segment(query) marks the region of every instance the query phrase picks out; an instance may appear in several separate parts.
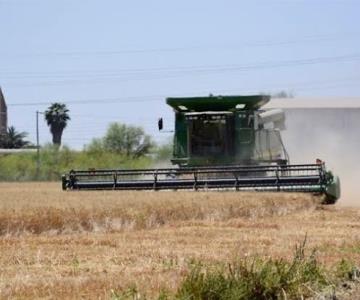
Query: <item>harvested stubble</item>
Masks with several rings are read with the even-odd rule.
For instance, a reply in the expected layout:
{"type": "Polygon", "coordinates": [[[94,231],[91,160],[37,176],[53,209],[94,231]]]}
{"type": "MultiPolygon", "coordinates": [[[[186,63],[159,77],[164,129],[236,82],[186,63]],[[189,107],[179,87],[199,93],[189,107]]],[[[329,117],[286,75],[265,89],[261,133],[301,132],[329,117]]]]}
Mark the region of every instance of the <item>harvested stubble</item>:
{"type": "Polygon", "coordinates": [[[175,290],[188,270],[188,264],[194,259],[209,263],[230,261],[237,257],[246,257],[250,256],[291,258],[294,245],[308,235],[309,248],[318,247],[320,261],[331,264],[345,257],[359,262],[360,256],[359,210],[331,207],[316,210],[318,199],[310,195],[292,194],[263,194],[226,192],[222,193],[184,192],[63,192],[57,184],[40,183],[24,184],[0,184],[0,264],[1,268],[0,283],[0,298],[110,298],[112,289],[120,291],[136,283],[139,289],[150,296],[155,295],[163,288],[175,290]]]}
{"type": "Polygon", "coordinates": [[[58,186],[38,183],[28,185],[24,184],[1,185],[0,189],[6,189],[6,193],[2,193],[0,205],[0,235],[17,235],[25,233],[39,234],[44,233],[50,233],[55,234],[77,232],[111,232],[132,229],[148,229],[180,222],[191,221],[225,221],[237,218],[244,218],[253,219],[261,217],[285,215],[293,211],[315,209],[318,199],[310,195],[284,194],[266,194],[227,192],[144,192],[114,191],[66,192],[60,191],[58,186]]]}

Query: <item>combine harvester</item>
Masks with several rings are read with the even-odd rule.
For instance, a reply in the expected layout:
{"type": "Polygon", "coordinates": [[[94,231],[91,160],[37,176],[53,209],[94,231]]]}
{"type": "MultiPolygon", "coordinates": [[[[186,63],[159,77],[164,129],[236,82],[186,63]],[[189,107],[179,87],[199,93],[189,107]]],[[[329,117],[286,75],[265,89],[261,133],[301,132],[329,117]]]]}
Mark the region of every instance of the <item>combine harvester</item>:
{"type": "MultiPolygon", "coordinates": [[[[315,164],[301,164],[293,165],[289,164],[289,157],[282,141],[280,131],[285,129],[285,116],[284,111],[280,109],[262,110],[261,107],[270,101],[270,97],[262,95],[250,96],[212,96],[207,97],[177,98],[168,98],[167,103],[175,110],[175,126],[174,145],[172,163],[177,166],[173,168],[125,170],[118,169],[108,170],[73,170],[62,176],[62,189],[67,190],[100,190],[104,189],[115,190],[178,190],[182,189],[203,190],[220,190],[224,189],[287,192],[307,192],[324,195],[324,203],[331,204],[335,203],[340,196],[340,183],[339,178],[326,169],[323,161],[317,159],[315,164]]],[[[159,119],[159,130],[163,129],[163,120],[159,119]]]]}

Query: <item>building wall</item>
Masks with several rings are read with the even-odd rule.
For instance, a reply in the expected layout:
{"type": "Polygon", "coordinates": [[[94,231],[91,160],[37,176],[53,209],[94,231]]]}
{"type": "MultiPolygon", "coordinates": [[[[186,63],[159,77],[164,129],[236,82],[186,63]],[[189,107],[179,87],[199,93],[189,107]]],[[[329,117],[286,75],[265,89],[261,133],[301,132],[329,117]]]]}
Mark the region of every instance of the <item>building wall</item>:
{"type": "Polygon", "coordinates": [[[0,134],[2,134],[6,133],[7,129],[7,108],[4,96],[3,95],[1,88],[0,89],[0,134]]]}

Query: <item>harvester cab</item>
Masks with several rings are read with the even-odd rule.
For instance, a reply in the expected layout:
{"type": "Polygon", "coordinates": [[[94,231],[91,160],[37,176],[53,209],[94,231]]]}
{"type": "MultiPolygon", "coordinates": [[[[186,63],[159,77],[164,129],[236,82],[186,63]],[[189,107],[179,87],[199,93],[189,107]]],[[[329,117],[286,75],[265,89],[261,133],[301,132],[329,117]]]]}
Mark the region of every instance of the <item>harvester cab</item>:
{"type": "Polygon", "coordinates": [[[285,165],[289,160],[287,152],[282,142],[280,131],[285,129],[285,115],[283,111],[278,109],[263,112],[260,108],[270,100],[270,96],[218,96],[183,98],[168,98],[167,102],[175,111],[175,126],[174,147],[172,163],[181,166],[203,166],[236,164],[247,165],[256,165],[273,163],[285,165]]]}
{"type": "MultiPolygon", "coordinates": [[[[285,129],[285,114],[281,109],[263,110],[263,106],[270,101],[270,97],[265,95],[253,96],[217,96],[182,98],[167,98],[167,104],[171,106],[175,113],[175,127],[173,156],[172,161],[174,168],[128,170],[124,169],[98,170],[72,170],[62,176],[62,189],[67,190],[81,189],[94,190],[102,189],[123,190],[234,190],[239,191],[243,190],[285,192],[307,192],[323,195],[323,203],[333,204],[340,196],[340,183],[339,178],[326,169],[325,164],[319,160],[313,164],[305,164],[289,165],[289,158],[281,137],[281,131],[285,129]]],[[[159,118],[158,125],[159,129],[163,129],[163,120],[159,118]]]]}

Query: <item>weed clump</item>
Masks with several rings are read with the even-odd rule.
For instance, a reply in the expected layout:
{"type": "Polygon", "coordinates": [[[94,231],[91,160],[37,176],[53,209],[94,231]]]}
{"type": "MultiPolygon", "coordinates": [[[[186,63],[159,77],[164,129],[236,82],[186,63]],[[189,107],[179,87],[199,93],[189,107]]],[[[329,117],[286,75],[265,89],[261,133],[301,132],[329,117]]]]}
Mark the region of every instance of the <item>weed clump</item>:
{"type": "MultiPolygon", "coordinates": [[[[305,252],[306,237],[303,242],[295,248],[293,259],[289,261],[282,259],[270,259],[266,260],[258,258],[241,260],[230,264],[206,265],[198,261],[193,263],[189,272],[180,285],[175,294],[168,293],[163,291],[159,294],[158,299],[197,300],[243,300],[254,299],[258,300],[281,299],[304,299],[322,294],[331,294],[331,299],[337,299],[334,292],[339,284],[348,280],[353,280],[358,275],[357,270],[351,262],[343,260],[332,270],[325,269],[318,261],[314,250],[307,256],[305,252]]],[[[137,289],[130,289],[120,294],[112,293],[113,299],[147,299],[146,295],[141,295],[137,289]]]]}
{"type": "Polygon", "coordinates": [[[305,240],[301,245],[296,247],[293,259],[289,262],[283,259],[278,260],[274,259],[263,260],[258,258],[251,260],[242,260],[229,265],[214,269],[205,268],[200,265],[194,266],[187,277],[183,281],[176,295],[176,299],[190,299],[194,300],[207,299],[212,299],[216,300],[225,299],[291,299],[301,297],[307,297],[312,295],[314,291],[319,291],[332,284],[327,277],[325,269],[318,263],[314,250],[308,257],[305,253],[305,240]]]}

